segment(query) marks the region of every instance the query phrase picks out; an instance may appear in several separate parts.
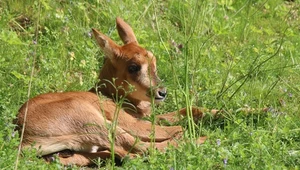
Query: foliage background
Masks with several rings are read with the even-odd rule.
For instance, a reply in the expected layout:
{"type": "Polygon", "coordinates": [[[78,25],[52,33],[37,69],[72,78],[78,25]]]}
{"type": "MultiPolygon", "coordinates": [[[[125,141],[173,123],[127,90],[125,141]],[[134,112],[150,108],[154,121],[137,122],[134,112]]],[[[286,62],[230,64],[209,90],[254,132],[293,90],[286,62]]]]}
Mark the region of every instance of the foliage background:
{"type": "MultiPolygon", "coordinates": [[[[101,68],[103,57],[90,34],[91,28],[97,28],[120,44],[115,28],[115,17],[120,16],[132,26],[141,45],[154,53],[157,57],[159,74],[168,88],[168,100],[156,109],[157,114],[175,110],[190,104],[207,108],[225,109],[222,120],[208,120],[195,127],[198,135],[206,135],[210,137],[205,144],[198,146],[192,143],[181,144],[179,148],[168,148],[166,153],[155,153],[132,160],[125,160],[121,169],[299,169],[300,159],[300,123],[299,119],[300,87],[299,45],[300,39],[299,0],[248,0],[244,1],[222,0],[209,1],[159,0],[155,1],[113,0],[91,0],[87,1],[49,0],[1,0],[0,5],[0,163],[1,169],[13,169],[16,161],[19,136],[13,131],[14,127],[12,123],[21,105],[30,98],[42,93],[68,91],[87,91],[97,80],[98,70],[101,68]],[[255,108],[270,108],[268,112],[254,111],[248,114],[239,110],[246,107],[255,108]]],[[[35,157],[35,152],[24,152],[17,169],[57,169],[62,168],[59,163],[47,164],[35,157]]],[[[184,121],[181,125],[186,126],[184,121]]]]}

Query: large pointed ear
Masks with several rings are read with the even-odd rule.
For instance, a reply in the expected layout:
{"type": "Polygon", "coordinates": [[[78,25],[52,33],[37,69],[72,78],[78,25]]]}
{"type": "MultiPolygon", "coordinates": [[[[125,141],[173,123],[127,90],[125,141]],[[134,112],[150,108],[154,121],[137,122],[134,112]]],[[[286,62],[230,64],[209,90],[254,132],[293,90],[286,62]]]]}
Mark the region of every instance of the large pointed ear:
{"type": "Polygon", "coordinates": [[[124,44],[128,44],[133,42],[138,44],[138,42],[131,27],[124,21],[121,18],[117,17],[116,21],[116,25],[118,32],[118,33],[120,37],[124,43],[124,44]]]}
{"type": "Polygon", "coordinates": [[[112,40],[111,39],[100,32],[93,28],[92,30],[93,32],[94,37],[95,37],[98,44],[103,51],[105,55],[111,59],[112,59],[116,56],[119,56],[120,54],[120,46],[119,46],[112,40]]]}

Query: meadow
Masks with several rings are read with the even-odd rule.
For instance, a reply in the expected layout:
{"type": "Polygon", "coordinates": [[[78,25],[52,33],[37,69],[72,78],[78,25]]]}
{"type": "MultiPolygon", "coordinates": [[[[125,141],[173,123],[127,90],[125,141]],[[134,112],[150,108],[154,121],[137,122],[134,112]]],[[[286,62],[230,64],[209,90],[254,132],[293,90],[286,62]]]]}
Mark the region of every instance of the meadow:
{"type": "Polygon", "coordinates": [[[79,169],[79,167],[63,167],[57,162],[46,164],[43,160],[36,157],[34,150],[24,152],[18,156],[19,135],[14,130],[13,120],[22,104],[30,98],[42,93],[69,91],[87,91],[96,83],[99,70],[103,62],[103,54],[99,49],[91,35],[91,28],[96,28],[121,44],[115,28],[115,20],[118,15],[132,26],[141,46],[153,52],[157,59],[158,73],[164,84],[168,89],[167,101],[155,107],[154,115],[193,105],[210,109],[219,109],[223,112],[218,119],[209,118],[197,124],[192,124],[189,119],[182,120],[181,125],[186,128],[185,138],[194,138],[200,136],[208,136],[207,141],[201,145],[190,142],[181,142],[178,148],[170,147],[163,153],[155,151],[132,160],[124,159],[121,166],[116,166],[109,160],[103,165],[101,159],[94,168],[121,169],[246,169],[299,169],[300,163],[300,17],[300,0],[247,0],[243,1],[225,0],[189,0],[139,0],[90,0],[86,1],[60,0],[1,0],[0,6],[0,169],[79,169]]]}

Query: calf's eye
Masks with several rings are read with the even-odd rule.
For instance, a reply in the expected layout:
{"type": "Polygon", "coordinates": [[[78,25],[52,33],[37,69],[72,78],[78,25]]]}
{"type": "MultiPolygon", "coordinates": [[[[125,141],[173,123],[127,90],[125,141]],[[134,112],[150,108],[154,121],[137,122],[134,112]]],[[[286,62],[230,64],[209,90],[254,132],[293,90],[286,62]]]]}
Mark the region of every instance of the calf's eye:
{"type": "Polygon", "coordinates": [[[130,65],[128,68],[128,72],[131,74],[137,73],[139,70],[140,72],[141,66],[134,64],[130,65]]]}

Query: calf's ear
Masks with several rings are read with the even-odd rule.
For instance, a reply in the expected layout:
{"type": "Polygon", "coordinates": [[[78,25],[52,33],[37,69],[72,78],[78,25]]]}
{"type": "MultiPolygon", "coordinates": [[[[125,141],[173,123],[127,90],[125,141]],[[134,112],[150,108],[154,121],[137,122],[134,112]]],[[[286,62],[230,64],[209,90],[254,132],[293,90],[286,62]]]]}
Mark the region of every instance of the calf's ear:
{"type": "Polygon", "coordinates": [[[105,35],[93,28],[92,31],[97,43],[100,47],[106,56],[107,57],[112,60],[121,55],[120,46],[115,43],[115,42],[105,35]]]}
{"type": "Polygon", "coordinates": [[[125,44],[134,43],[138,44],[138,42],[134,33],[132,29],[129,24],[128,24],[122,19],[118,17],[117,17],[116,21],[116,25],[118,32],[119,36],[123,42],[125,44]]]}

